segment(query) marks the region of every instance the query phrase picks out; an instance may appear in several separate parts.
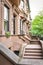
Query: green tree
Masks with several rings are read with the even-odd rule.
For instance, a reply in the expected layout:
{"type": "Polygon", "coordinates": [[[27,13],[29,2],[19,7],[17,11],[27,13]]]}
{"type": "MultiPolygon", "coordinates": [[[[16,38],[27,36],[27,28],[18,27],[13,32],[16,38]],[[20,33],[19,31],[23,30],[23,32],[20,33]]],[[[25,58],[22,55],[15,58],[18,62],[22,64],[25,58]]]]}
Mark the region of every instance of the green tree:
{"type": "Polygon", "coordinates": [[[34,18],[31,24],[31,34],[35,36],[41,37],[42,39],[43,35],[43,11],[39,13],[35,18],[35,20],[34,18]]]}

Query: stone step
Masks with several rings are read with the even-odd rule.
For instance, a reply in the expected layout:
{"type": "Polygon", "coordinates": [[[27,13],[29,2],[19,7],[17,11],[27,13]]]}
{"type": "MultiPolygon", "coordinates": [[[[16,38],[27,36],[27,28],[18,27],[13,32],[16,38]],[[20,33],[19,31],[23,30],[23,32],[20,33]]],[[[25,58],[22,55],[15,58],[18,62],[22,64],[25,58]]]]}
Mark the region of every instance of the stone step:
{"type": "Polygon", "coordinates": [[[40,48],[41,50],[41,47],[42,46],[33,44],[29,44],[25,47],[28,48],[40,48]]]}
{"type": "Polygon", "coordinates": [[[30,53],[28,52],[33,53],[42,53],[42,50],[25,50],[25,53],[30,53]]]}
{"type": "Polygon", "coordinates": [[[30,59],[42,59],[42,50],[40,45],[38,44],[29,44],[25,47],[23,55],[23,58],[30,59]]]}
{"type": "Polygon", "coordinates": [[[22,58],[27,59],[43,59],[43,57],[41,56],[25,56],[22,58]]]}
{"type": "Polygon", "coordinates": [[[24,56],[42,56],[42,53],[24,53],[24,56]]]}
{"type": "Polygon", "coordinates": [[[40,48],[25,48],[25,50],[43,50],[40,48]]]}

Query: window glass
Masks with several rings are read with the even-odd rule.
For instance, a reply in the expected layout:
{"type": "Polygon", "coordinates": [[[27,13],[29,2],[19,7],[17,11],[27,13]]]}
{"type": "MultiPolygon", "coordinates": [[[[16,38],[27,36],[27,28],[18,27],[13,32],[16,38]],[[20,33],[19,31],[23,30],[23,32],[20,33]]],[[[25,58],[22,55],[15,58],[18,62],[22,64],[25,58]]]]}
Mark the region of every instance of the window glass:
{"type": "Polygon", "coordinates": [[[5,5],[4,7],[4,19],[8,21],[8,14],[9,10],[5,5]]]}
{"type": "Polygon", "coordinates": [[[20,21],[20,34],[23,34],[23,23],[21,18],[20,21]]]}
{"type": "Polygon", "coordinates": [[[25,1],[21,0],[20,6],[19,6],[22,10],[24,7],[24,2],[25,1]]]}
{"type": "Polygon", "coordinates": [[[7,6],[4,6],[4,28],[5,32],[9,31],[9,10],[7,6]]]}

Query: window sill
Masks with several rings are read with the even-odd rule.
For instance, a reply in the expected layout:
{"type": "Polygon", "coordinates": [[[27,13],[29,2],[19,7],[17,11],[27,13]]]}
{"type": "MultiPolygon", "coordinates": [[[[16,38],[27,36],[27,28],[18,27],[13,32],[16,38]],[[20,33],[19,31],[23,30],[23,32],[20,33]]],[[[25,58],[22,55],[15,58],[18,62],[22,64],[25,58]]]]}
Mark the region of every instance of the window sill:
{"type": "MultiPolygon", "coordinates": [[[[13,36],[22,36],[26,34],[12,34],[14,35],[10,35],[13,36]]],[[[7,37],[4,35],[0,34],[0,37],[7,37]]]]}

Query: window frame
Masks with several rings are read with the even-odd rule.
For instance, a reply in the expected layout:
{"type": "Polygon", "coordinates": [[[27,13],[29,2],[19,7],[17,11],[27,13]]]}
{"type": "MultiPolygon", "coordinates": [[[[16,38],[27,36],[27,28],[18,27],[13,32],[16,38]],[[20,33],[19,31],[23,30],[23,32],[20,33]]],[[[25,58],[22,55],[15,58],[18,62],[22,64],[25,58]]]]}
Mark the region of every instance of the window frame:
{"type": "Polygon", "coordinates": [[[8,15],[8,20],[4,19],[4,28],[5,32],[8,32],[9,30],[9,7],[5,4],[4,3],[4,7],[7,8],[8,12],[7,11],[8,15]],[[5,26],[5,24],[6,24],[6,25],[5,26]],[[6,26],[7,26],[7,27],[6,28],[6,26]]]}
{"type": "Polygon", "coordinates": [[[24,7],[24,0],[22,0],[23,4],[23,9],[24,7]]]}
{"type": "Polygon", "coordinates": [[[21,18],[20,21],[20,34],[23,34],[23,22],[21,18]]]}

